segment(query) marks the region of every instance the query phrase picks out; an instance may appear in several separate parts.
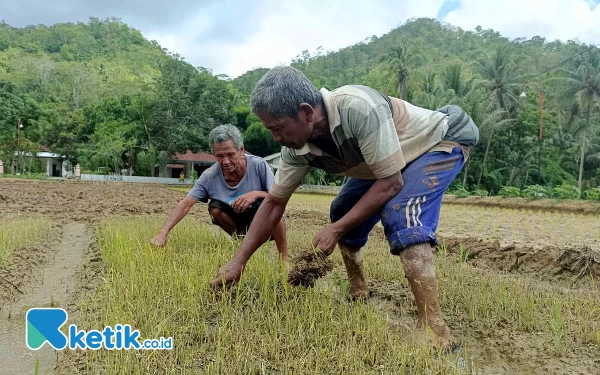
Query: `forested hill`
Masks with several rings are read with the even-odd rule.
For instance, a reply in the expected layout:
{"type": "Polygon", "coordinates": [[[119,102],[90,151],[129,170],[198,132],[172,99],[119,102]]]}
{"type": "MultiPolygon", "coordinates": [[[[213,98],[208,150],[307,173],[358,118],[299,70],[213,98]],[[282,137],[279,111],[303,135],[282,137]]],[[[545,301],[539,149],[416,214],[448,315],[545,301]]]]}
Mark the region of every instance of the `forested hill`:
{"type": "Polygon", "coordinates": [[[17,28],[0,22],[0,147],[0,156],[9,167],[16,147],[16,126],[20,117],[23,122],[20,147],[28,151],[38,151],[41,144],[80,163],[87,169],[106,167],[116,170],[132,165],[136,174],[149,174],[157,164],[164,166],[167,157],[176,151],[194,150],[206,150],[206,134],[215,124],[232,122],[236,119],[234,109],[235,93],[230,83],[219,79],[205,69],[193,67],[179,56],[170,54],[156,43],[146,40],[140,32],[115,19],[101,20],[91,18],[88,23],[45,25],[17,28]]]}
{"type": "MultiPolygon", "coordinates": [[[[430,109],[450,103],[461,105],[479,124],[481,140],[452,189],[463,186],[469,190],[483,189],[496,194],[503,186],[523,188],[538,183],[538,159],[541,163],[540,185],[552,189],[564,183],[583,187],[600,185],[600,124],[600,58],[598,49],[575,42],[562,43],[541,38],[510,40],[491,30],[466,31],[428,19],[412,20],[379,38],[374,37],[336,52],[306,51],[293,61],[292,65],[304,71],[317,86],[333,89],[344,84],[364,84],[430,109]],[[538,86],[544,92],[543,139],[539,142],[538,86]],[[528,95],[524,98],[519,95],[524,89],[528,95]]],[[[224,79],[201,67],[195,67],[116,19],[99,20],[92,18],[85,23],[15,28],[0,22],[0,158],[11,166],[16,144],[16,127],[19,117],[23,120],[20,149],[37,150],[42,144],[89,169],[105,167],[115,170],[131,167],[137,175],[152,174],[164,167],[167,157],[174,152],[207,150],[206,135],[216,124],[233,122],[243,130],[247,150],[258,155],[267,155],[280,149],[254,115],[249,115],[248,98],[256,82],[267,70],[258,68],[232,80],[224,79]]],[[[313,172],[306,182],[330,182],[340,179],[313,172]]],[[[544,188],[528,189],[528,194],[545,194],[544,188]]]]}
{"type": "MultiPolygon", "coordinates": [[[[293,66],[303,71],[317,86],[332,89],[347,84],[364,84],[391,95],[399,96],[417,105],[433,110],[451,102],[460,105],[471,115],[480,127],[480,143],[474,150],[467,166],[453,187],[463,186],[471,191],[478,188],[497,193],[503,186],[524,188],[538,183],[538,162],[540,167],[539,185],[547,188],[530,187],[526,193],[529,197],[553,193],[572,196],[578,195],[577,191],[562,184],[586,187],[600,186],[600,54],[598,48],[573,41],[549,41],[541,37],[511,40],[492,30],[467,31],[429,19],[418,19],[411,21],[379,38],[374,37],[335,52],[326,52],[318,49],[312,53],[305,51],[292,62],[293,66]],[[540,143],[539,87],[544,95],[542,139],[540,143]]],[[[247,73],[233,80],[234,87],[248,95],[261,74],[247,73]]],[[[516,189],[503,189],[506,195],[517,195],[516,189]]]]}

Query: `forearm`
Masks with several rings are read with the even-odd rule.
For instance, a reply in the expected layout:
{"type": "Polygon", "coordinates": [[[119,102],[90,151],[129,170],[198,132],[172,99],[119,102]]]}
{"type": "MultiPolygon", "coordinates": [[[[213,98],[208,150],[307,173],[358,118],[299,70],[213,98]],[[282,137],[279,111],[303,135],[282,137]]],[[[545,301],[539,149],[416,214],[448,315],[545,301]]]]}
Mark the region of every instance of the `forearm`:
{"type": "Polygon", "coordinates": [[[167,235],[170,231],[182,218],[186,216],[190,209],[193,203],[185,199],[179,202],[175,208],[168,217],[160,231],[160,234],[167,235]]]}
{"type": "Polygon", "coordinates": [[[276,198],[268,194],[260,206],[248,230],[247,234],[244,238],[240,247],[234,257],[234,260],[238,261],[244,264],[249,260],[252,255],[261,245],[265,243],[276,227],[279,223],[286,207],[287,201],[276,198]]]}
{"type": "Polygon", "coordinates": [[[258,200],[259,199],[264,199],[268,196],[268,192],[267,191],[263,191],[257,190],[253,192],[256,194],[258,200]]]}
{"type": "Polygon", "coordinates": [[[338,228],[342,235],[346,234],[350,230],[359,225],[375,214],[379,212],[385,204],[399,192],[403,186],[403,182],[399,172],[389,178],[381,180],[377,180],[351,210],[342,218],[333,224],[338,228]]]}

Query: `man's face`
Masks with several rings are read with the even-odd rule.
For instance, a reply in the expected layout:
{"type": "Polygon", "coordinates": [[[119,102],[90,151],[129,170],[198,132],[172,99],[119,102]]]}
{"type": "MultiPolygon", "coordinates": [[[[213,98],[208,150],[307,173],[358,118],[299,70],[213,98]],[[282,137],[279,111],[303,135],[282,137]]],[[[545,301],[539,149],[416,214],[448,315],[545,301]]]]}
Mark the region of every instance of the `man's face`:
{"type": "Polygon", "coordinates": [[[302,110],[299,111],[297,120],[290,117],[274,117],[264,111],[257,114],[263,125],[267,130],[271,131],[273,139],[284,146],[294,149],[300,149],[307,143],[311,136],[313,127],[312,117],[312,107],[309,114],[302,110]]]}
{"type": "Polygon", "coordinates": [[[213,148],[214,154],[223,171],[230,173],[233,172],[242,166],[242,162],[244,157],[243,152],[244,148],[243,147],[238,151],[235,146],[234,142],[230,138],[226,141],[221,143],[217,143],[213,144],[213,148]]]}

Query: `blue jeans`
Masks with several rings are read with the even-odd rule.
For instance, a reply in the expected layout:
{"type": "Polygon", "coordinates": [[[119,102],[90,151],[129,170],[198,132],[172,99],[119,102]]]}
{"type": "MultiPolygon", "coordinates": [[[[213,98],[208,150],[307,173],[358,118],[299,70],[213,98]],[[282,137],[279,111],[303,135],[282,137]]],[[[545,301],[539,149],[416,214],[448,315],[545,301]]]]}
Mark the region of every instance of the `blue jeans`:
{"type": "MultiPolygon", "coordinates": [[[[351,247],[362,247],[367,243],[369,233],[377,223],[381,220],[390,249],[391,254],[399,255],[402,250],[410,246],[422,243],[429,243],[433,246],[437,246],[437,238],[435,234],[439,219],[442,200],[445,191],[463,167],[464,161],[464,156],[460,147],[455,147],[451,153],[441,151],[437,152],[426,153],[407,165],[401,172],[404,183],[402,190],[384,205],[381,211],[351,230],[340,239],[339,244],[351,247]]],[[[330,217],[331,221],[335,222],[344,217],[377,180],[368,180],[349,178],[338,195],[331,204],[330,217]]]]}

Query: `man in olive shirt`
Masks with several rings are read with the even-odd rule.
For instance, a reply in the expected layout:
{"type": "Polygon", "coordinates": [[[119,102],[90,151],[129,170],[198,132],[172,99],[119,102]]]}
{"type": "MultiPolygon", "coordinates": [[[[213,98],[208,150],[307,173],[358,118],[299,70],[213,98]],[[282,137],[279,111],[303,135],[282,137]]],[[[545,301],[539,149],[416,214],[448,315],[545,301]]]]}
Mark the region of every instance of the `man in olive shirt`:
{"type": "Polygon", "coordinates": [[[298,70],[291,67],[277,67],[266,73],[257,84],[252,95],[251,106],[266,128],[272,132],[274,140],[282,144],[280,165],[269,193],[259,209],[246,237],[232,260],[221,268],[211,284],[215,286],[225,282],[228,286],[238,281],[246,263],[280,219],[293,192],[312,168],[319,168],[331,173],[350,177],[331,205],[331,222],[314,237],[313,245],[328,255],[339,245],[350,283],[350,295],[355,298],[366,298],[369,292],[362,265],[362,248],[367,242],[369,233],[378,221],[382,222],[391,253],[400,257],[416,301],[418,316],[417,327],[423,330],[430,327],[440,345],[446,348],[451,342],[450,330],[443,319],[438,300],[438,287],[432,249],[437,243],[436,232],[444,192],[460,171],[471,147],[477,143],[479,136],[478,129],[468,115],[457,106],[446,106],[435,111],[420,108],[400,99],[387,96],[365,86],[349,85],[330,91],[324,88],[319,90],[298,70]]]}

